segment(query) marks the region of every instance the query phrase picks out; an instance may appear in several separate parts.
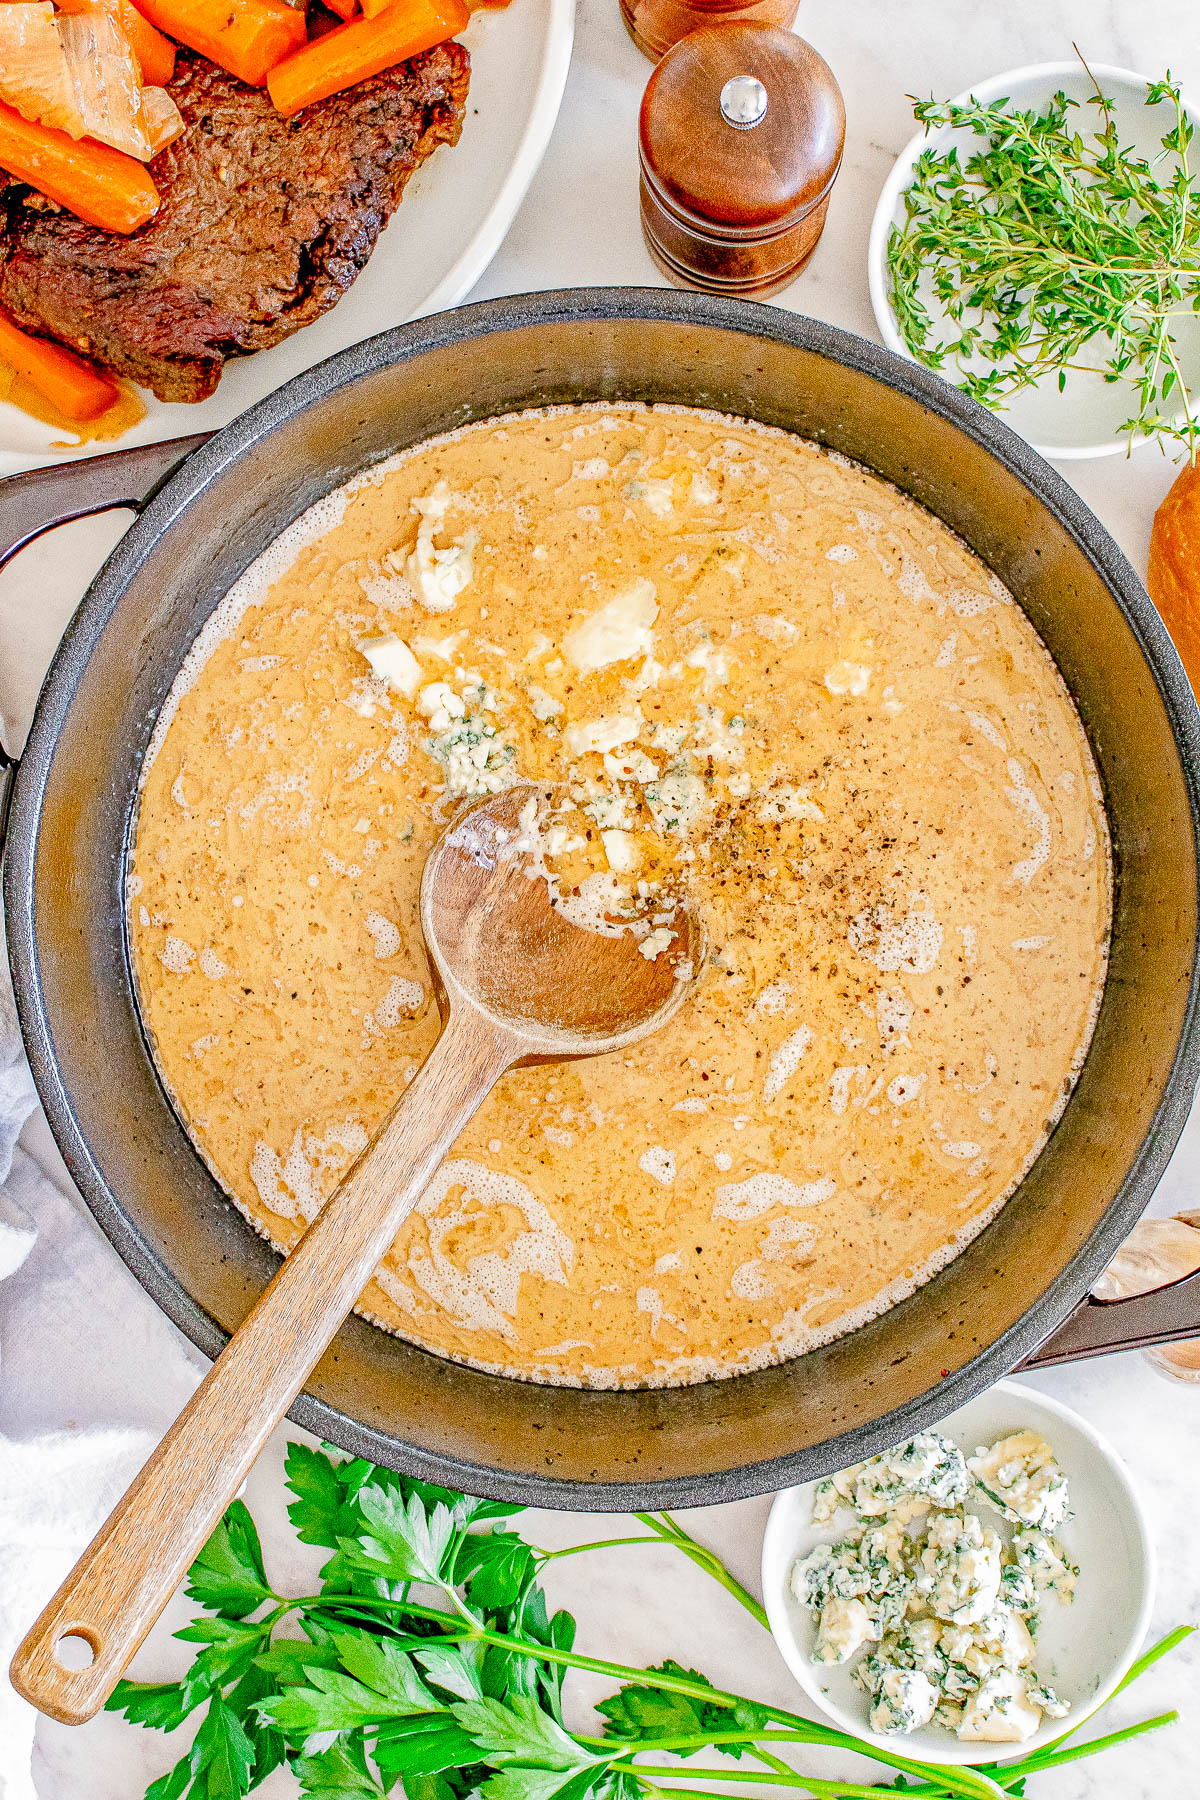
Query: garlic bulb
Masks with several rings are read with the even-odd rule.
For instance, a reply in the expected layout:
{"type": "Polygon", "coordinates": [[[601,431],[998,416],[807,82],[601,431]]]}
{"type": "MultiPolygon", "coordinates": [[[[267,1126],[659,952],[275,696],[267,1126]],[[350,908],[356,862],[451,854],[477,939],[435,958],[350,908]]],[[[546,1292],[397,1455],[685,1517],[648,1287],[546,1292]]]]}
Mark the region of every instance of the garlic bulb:
{"type": "MultiPolygon", "coordinates": [[[[1143,1293],[1189,1275],[1200,1268],[1200,1210],[1169,1217],[1141,1219],[1092,1289],[1093,1296],[1100,1300],[1112,1300],[1143,1293]]],[[[1200,1337],[1143,1352],[1157,1369],[1175,1379],[1200,1383],[1200,1337]]]]}

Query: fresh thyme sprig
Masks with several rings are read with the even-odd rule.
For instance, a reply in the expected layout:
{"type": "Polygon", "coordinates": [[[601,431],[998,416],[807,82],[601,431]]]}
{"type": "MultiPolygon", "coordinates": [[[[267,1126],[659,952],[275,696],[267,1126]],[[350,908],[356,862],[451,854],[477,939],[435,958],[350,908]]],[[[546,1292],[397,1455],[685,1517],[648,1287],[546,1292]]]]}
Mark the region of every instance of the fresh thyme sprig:
{"type": "MultiPolygon", "coordinates": [[[[204,1714],[189,1752],[146,1791],[148,1800],[241,1800],[275,1768],[289,1766],[308,1800],[382,1800],[401,1791],[409,1800],[724,1800],[743,1787],[790,1791],[819,1800],[877,1800],[880,1787],[799,1773],[777,1753],[782,1748],[831,1748],[868,1757],[893,1772],[896,1788],[942,1800],[1003,1800],[1023,1793],[1025,1778],[1173,1721],[1171,1712],[1082,1744],[1067,1743],[1081,1725],[1022,1761],[969,1769],[926,1764],[883,1743],[867,1743],[774,1705],[728,1691],[672,1661],[644,1670],[578,1652],[570,1614],[550,1614],[537,1576],[558,1557],[615,1545],[668,1543],[709,1575],[765,1626],[763,1609],[716,1556],[667,1514],[637,1514],[645,1532],[548,1553],[500,1523],[519,1509],[430,1486],[356,1459],[343,1461],[292,1443],[286,1463],[290,1518],[301,1541],[330,1549],[317,1594],[281,1596],[269,1584],[253,1519],[236,1501],[190,1570],[187,1591],[208,1613],[176,1635],[200,1648],[183,1679],[168,1683],[121,1682],[109,1704],[135,1723],[170,1731],[201,1706],[204,1714]],[[568,1730],[563,1719],[563,1679],[571,1668],[607,1677],[617,1690],[598,1707],[603,1726],[595,1736],[568,1730]],[[754,1769],[685,1766],[699,1750],[755,1762],[754,1769]]],[[[1183,1627],[1135,1664],[1127,1683],[1189,1633],[1183,1627]]]]}
{"type": "Polygon", "coordinates": [[[1171,105],[1173,119],[1150,161],[1120,143],[1109,100],[1098,92],[1085,104],[1097,114],[1089,134],[1077,127],[1078,103],[1059,91],[1043,113],[1011,109],[1009,100],[959,105],[914,100],[914,114],[929,132],[946,126],[984,140],[964,161],[957,144],[923,151],[904,196],[905,220],[892,228],[887,249],[891,302],[901,335],[917,360],[946,372],[974,399],[997,410],[1011,395],[1049,375],[1064,389],[1070,370],[1102,371],[1096,378],[1128,387],[1135,409],[1118,429],[1129,437],[1152,436],[1184,447],[1194,461],[1200,442],[1200,416],[1185,377],[1177,335],[1179,319],[1200,313],[1200,175],[1188,165],[1194,128],[1170,74],[1147,86],[1146,106],[1171,105]]]}

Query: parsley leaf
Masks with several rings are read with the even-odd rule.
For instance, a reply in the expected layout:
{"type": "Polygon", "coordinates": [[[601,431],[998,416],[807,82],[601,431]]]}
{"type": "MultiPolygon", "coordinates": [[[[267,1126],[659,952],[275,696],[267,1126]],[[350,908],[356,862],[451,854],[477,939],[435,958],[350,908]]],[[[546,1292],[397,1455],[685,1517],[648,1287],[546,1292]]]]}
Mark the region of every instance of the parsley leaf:
{"type": "Polygon", "coordinates": [[[285,1483],[297,1498],[288,1505],[288,1515],[301,1541],[310,1544],[336,1548],[339,1538],[353,1529],[352,1519],[348,1515],[348,1483],[344,1474],[349,1464],[335,1465],[326,1454],[293,1441],[288,1447],[285,1460],[285,1483]]]}
{"type": "Polygon", "coordinates": [[[493,1775],[482,1785],[481,1794],[488,1800],[550,1800],[551,1796],[563,1794],[574,1780],[574,1774],[569,1771],[511,1767],[493,1775]]]}
{"type": "Polygon", "coordinates": [[[151,1783],[146,1791],[145,1800],[180,1800],[180,1796],[184,1795],[191,1782],[192,1774],[190,1756],[182,1759],[163,1775],[151,1783]]]}
{"type": "MultiPolygon", "coordinates": [[[[769,1728],[769,1714],[745,1700],[732,1707],[645,1685],[630,1683],[597,1705],[597,1711],[605,1718],[605,1736],[626,1742],[695,1736],[698,1750],[712,1736],[736,1730],[761,1731],[769,1728]]],[[[668,1659],[648,1672],[680,1677],[705,1686],[713,1685],[701,1674],[668,1659]]],[[[722,1752],[737,1759],[744,1753],[742,1745],[721,1745],[722,1752]]],[[[694,1750],[682,1749],[675,1754],[692,1755],[694,1750]]]]}
{"type": "Polygon", "coordinates": [[[181,1640],[202,1643],[205,1647],[198,1654],[188,1678],[199,1679],[209,1690],[221,1687],[245,1673],[264,1644],[264,1631],[260,1625],[217,1616],[197,1621],[174,1634],[181,1640]]]}
{"type": "Polygon", "coordinates": [[[419,1496],[412,1493],[405,1498],[400,1492],[377,1483],[361,1488],[357,1501],[366,1528],[357,1539],[341,1539],[338,1544],[344,1559],[352,1567],[401,1581],[439,1582],[446,1554],[455,1535],[455,1520],[450,1510],[440,1503],[427,1511],[419,1496]]]}
{"type": "Polygon", "coordinates": [[[259,1718],[256,1708],[259,1701],[264,1699],[275,1689],[271,1674],[257,1666],[257,1659],[226,1696],[226,1702],[231,1711],[240,1719],[252,1748],[254,1758],[250,1786],[255,1787],[286,1760],[286,1745],[283,1735],[270,1723],[259,1718]]]}
{"type": "Polygon", "coordinates": [[[451,1710],[489,1762],[502,1766],[515,1763],[559,1771],[579,1769],[593,1763],[598,1759],[573,1738],[529,1696],[515,1695],[508,1705],[490,1698],[456,1704],[451,1710]]]}
{"type": "Polygon", "coordinates": [[[189,1760],[195,1780],[188,1800],[240,1800],[250,1789],[255,1757],[254,1749],[241,1722],[231,1708],[218,1696],[213,1696],[192,1748],[189,1760]]]}
{"type": "Polygon", "coordinates": [[[433,1643],[415,1653],[415,1660],[434,1684],[460,1699],[468,1700],[483,1697],[481,1648],[478,1644],[466,1643],[455,1645],[433,1643]]]}
{"type": "Polygon", "coordinates": [[[408,1729],[409,1722],[384,1726],[376,1735],[374,1750],[376,1762],[387,1786],[403,1776],[406,1786],[409,1778],[431,1776],[472,1764],[479,1758],[472,1738],[448,1717],[444,1722],[430,1719],[419,1729],[408,1729]]]}
{"type": "Polygon", "coordinates": [[[359,1633],[338,1634],[335,1647],[342,1666],[374,1691],[394,1702],[394,1711],[412,1714],[439,1711],[441,1705],[421,1678],[411,1658],[386,1638],[359,1633]]]}
{"type": "Polygon", "coordinates": [[[532,1581],[537,1565],[533,1550],[514,1532],[495,1531],[485,1534],[467,1534],[460,1540],[453,1566],[455,1580],[465,1583],[467,1595],[472,1604],[483,1611],[498,1612],[515,1605],[524,1590],[532,1581]]]}
{"type": "Polygon", "coordinates": [[[313,1734],[328,1731],[338,1732],[377,1724],[412,1711],[405,1703],[380,1693],[342,1671],[313,1666],[307,1670],[308,1682],[293,1686],[282,1694],[270,1695],[257,1704],[258,1717],[275,1724],[290,1739],[304,1740],[313,1734]]]}
{"type": "Polygon", "coordinates": [[[244,1618],[272,1596],[265,1574],[258,1534],[248,1510],[240,1500],[234,1500],[189,1570],[186,1589],[187,1596],[210,1610],[234,1619],[244,1618]]]}
{"type": "Polygon", "coordinates": [[[303,1794],[313,1800],[330,1800],[334,1797],[357,1796],[364,1800],[383,1800],[385,1791],[368,1771],[365,1749],[361,1739],[348,1739],[340,1741],[319,1754],[297,1758],[291,1765],[300,1781],[303,1794]]]}
{"type": "Polygon", "coordinates": [[[192,1690],[187,1682],[141,1683],[122,1679],[118,1682],[104,1710],[122,1712],[130,1723],[139,1724],[147,1728],[168,1731],[176,1729],[202,1696],[192,1690]]]}
{"type": "Polygon", "coordinates": [[[340,1666],[337,1652],[331,1643],[315,1643],[301,1640],[279,1639],[255,1658],[256,1665],[277,1683],[286,1686],[307,1681],[307,1668],[320,1666],[334,1668],[340,1666]]]}

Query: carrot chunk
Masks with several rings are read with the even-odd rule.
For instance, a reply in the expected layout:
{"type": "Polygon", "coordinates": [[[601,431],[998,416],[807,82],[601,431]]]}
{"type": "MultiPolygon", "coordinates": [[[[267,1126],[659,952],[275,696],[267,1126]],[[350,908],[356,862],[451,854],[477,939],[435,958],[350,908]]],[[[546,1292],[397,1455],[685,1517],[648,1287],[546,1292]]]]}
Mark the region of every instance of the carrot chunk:
{"type": "Polygon", "coordinates": [[[119,0],[117,12],[118,21],[129,41],[140,66],[144,87],[163,87],[172,79],[175,65],[175,46],[128,0],[119,0]]]}
{"type": "Polygon", "coordinates": [[[374,18],[362,18],[340,27],[298,49],[269,73],[267,84],[271,99],[279,112],[288,117],[308,106],[449,39],[465,28],[471,15],[464,0],[395,0],[374,18]]]}
{"type": "Polygon", "coordinates": [[[88,138],[75,141],[63,131],[26,120],[13,109],[0,102],[0,167],[74,213],[88,224],[128,235],[147,222],[159,208],[160,195],[144,166],[133,157],[88,138]]]}
{"type": "Polygon", "coordinates": [[[121,394],[117,385],[71,351],[46,340],[28,336],[0,312],[0,360],[25,379],[39,394],[68,419],[81,422],[94,420],[115,405],[121,394]]]}
{"type": "Polygon", "coordinates": [[[305,15],[282,0],[138,0],[138,10],[160,31],[201,53],[249,85],[262,86],[270,69],[306,42],[305,15]]]}

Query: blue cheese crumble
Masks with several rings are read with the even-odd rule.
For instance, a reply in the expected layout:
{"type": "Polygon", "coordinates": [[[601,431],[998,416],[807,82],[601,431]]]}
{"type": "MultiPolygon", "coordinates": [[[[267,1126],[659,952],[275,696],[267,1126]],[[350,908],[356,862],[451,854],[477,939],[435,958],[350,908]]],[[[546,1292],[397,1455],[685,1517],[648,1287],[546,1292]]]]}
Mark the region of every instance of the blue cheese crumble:
{"type": "Polygon", "coordinates": [[[814,1496],[813,1519],[816,1524],[830,1521],[840,1506],[847,1505],[861,1516],[887,1515],[905,1521],[931,1504],[949,1508],[966,1499],[972,1484],[960,1449],[938,1432],[925,1432],[893,1450],[852,1467],[819,1483],[814,1496]]]}
{"type": "Polygon", "coordinates": [[[478,714],[466,714],[426,742],[427,752],[444,770],[447,793],[454,797],[481,797],[511,786],[517,778],[514,747],[502,740],[491,723],[478,714]]]}
{"type": "Polygon", "coordinates": [[[1069,1510],[1067,1483],[1054,1458],[1050,1445],[1037,1433],[1027,1429],[997,1441],[991,1448],[980,1447],[966,1464],[977,1487],[1007,1520],[1051,1531],[1063,1522],[1069,1510]]]}
{"type": "Polygon", "coordinates": [[[853,1677],[870,1698],[870,1725],[882,1735],[904,1735],[933,1722],[969,1741],[1018,1742],[1030,1737],[1045,1717],[1058,1719],[1070,1709],[1035,1672],[1036,1630],[1047,1597],[1069,1604],[1079,1573],[1052,1532],[1070,1513],[1067,1481],[1044,1438],[1023,1430],[965,1457],[959,1447],[938,1432],[924,1432],[897,1448],[833,1475],[814,1489],[813,1522],[826,1525],[848,1510],[855,1521],[839,1540],[820,1543],[790,1571],[791,1592],[817,1622],[812,1660],[819,1665],[853,1664],[853,1677]],[[1007,1538],[967,1505],[989,1507],[1014,1527],[1007,1538]]]}

